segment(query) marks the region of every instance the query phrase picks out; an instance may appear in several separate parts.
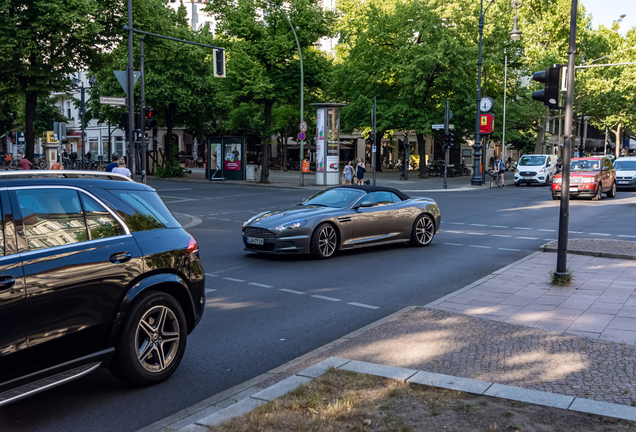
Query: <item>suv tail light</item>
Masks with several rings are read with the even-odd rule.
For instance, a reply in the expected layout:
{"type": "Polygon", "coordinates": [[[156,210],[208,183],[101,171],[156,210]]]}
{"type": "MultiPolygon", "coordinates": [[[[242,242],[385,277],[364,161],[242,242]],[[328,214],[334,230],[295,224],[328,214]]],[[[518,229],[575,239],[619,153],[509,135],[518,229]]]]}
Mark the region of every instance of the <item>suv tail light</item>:
{"type": "Polygon", "coordinates": [[[186,255],[197,254],[198,256],[199,249],[198,244],[194,237],[190,236],[189,243],[186,251],[186,255]]]}

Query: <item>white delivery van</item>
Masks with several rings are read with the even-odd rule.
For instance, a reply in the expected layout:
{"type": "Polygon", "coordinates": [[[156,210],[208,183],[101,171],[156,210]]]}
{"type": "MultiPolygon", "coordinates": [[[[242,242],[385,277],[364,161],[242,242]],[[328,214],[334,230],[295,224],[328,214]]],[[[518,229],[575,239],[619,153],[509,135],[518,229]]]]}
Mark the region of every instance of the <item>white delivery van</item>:
{"type": "Polygon", "coordinates": [[[548,154],[526,155],[521,157],[517,165],[514,176],[514,181],[516,187],[522,184],[531,184],[550,185],[556,172],[556,168],[557,156],[548,154]]]}
{"type": "Polygon", "coordinates": [[[636,157],[621,157],[614,160],[613,164],[616,172],[617,188],[621,189],[626,188],[632,189],[636,188],[636,157]]]}

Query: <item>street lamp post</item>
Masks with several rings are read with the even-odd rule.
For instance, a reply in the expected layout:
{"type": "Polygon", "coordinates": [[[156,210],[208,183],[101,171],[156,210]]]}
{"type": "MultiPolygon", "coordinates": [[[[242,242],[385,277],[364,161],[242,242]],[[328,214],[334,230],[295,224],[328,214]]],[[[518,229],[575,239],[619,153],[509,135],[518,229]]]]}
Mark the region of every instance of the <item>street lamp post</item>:
{"type": "MultiPolygon", "coordinates": [[[[473,175],[471,181],[471,185],[481,186],[484,182],[479,173],[479,164],[482,156],[481,151],[483,147],[481,143],[480,125],[481,85],[482,59],[482,45],[484,21],[484,17],[489,7],[493,4],[495,0],[490,0],[485,11],[483,7],[483,0],[481,0],[480,6],[479,27],[479,43],[478,66],[477,108],[476,121],[476,135],[474,147],[473,175]]],[[[516,41],[520,38],[521,34],[517,26],[517,12],[518,8],[523,6],[523,0],[512,0],[512,6],[515,10],[513,29],[510,34],[512,40],[516,41]]]]}
{"type": "MultiPolygon", "coordinates": [[[[80,105],[81,127],[81,143],[80,162],[82,171],[85,167],[84,162],[85,149],[84,148],[86,142],[85,137],[86,134],[85,129],[85,89],[84,82],[79,80],[78,78],[72,77],[71,82],[73,87],[80,90],[80,105]]],[[[91,76],[89,79],[89,84],[91,88],[96,82],[95,76],[91,76]]]]}
{"type": "MultiPolygon", "coordinates": [[[[304,120],[304,76],[303,61],[301,49],[295,30],[289,18],[277,4],[273,2],[270,2],[273,6],[277,8],[279,12],[283,15],[289,24],[296,42],[300,61],[300,124],[302,124],[304,120]]],[[[304,186],[304,175],[302,167],[304,154],[304,140],[300,140],[300,153],[299,157],[300,167],[300,187],[304,186]]],[[[283,163],[287,163],[284,160],[283,163]]]]}

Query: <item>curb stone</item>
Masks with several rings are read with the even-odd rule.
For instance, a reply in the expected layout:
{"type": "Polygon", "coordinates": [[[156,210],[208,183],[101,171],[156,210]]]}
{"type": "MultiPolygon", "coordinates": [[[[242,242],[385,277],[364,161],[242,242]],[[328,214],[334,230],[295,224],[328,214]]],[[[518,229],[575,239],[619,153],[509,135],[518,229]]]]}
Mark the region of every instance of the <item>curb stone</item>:
{"type": "Polygon", "coordinates": [[[584,413],[636,421],[636,407],[632,407],[533,390],[470,379],[365,362],[331,357],[296,374],[252,396],[179,430],[179,432],[203,432],[208,430],[206,426],[217,426],[231,419],[248,413],[260,406],[292,391],[326,372],[330,367],[398,380],[408,383],[414,383],[479,395],[494,397],[584,413]],[[317,375],[313,378],[307,378],[307,375],[317,375]],[[261,395],[267,396],[264,400],[261,395]],[[345,362],[339,366],[333,366],[345,362]]]}

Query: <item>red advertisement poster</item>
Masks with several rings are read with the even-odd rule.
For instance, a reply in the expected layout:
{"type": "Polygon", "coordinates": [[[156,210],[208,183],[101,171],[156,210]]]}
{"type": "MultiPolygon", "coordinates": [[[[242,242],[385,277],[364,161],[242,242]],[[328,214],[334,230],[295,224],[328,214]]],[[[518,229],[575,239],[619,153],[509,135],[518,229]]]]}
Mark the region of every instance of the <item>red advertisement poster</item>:
{"type": "Polygon", "coordinates": [[[241,145],[239,144],[232,144],[231,147],[228,145],[226,145],[226,154],[224,162],[224,169],[227,171],[241,171],[241,159],[240,161],[241,145]]]}

